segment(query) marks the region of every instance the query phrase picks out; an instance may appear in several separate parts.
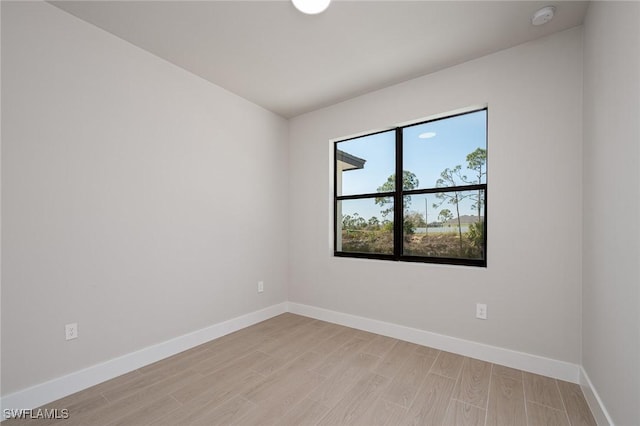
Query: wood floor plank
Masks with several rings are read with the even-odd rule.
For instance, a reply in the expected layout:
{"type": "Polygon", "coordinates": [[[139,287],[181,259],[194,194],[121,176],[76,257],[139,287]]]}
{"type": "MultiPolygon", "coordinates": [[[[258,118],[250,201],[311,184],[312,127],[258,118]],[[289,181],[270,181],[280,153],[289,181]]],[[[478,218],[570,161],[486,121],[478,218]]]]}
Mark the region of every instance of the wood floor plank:
{"type": "Polygon", "coordinates": [[[407,342],[398,340],[390,351],[385,356],[374,371],[377,373],[389,378],[393,379],[400,370],[402,366],[412,352],[414,352],[417,345],[407,342]]]}
{"type": "Polygon", "coordinates": [[[291,369],[299,369],[314,370],[325,360],[327,356],[321,353],[313,351],[308,351],[286,364],[284,368],[291,369]]]}
{"type": "MultiPolygon", "coordinates": [[[[279,332],[282,330],[292,329],[300,325],[313,323],[317,320],[307,317],[291,313],[285,313],[273,318],[275,323],[275,327],[271,327],[267,332],[267,334],[271,334],[274,332],[279,332]]],[[[269,328],[272,322],[270,319],[264,322],[266,328],[269,328]]],[[[264,330],[261,331],[264,333],[264,330]]]]}
{"type": "Polygon", "coordinates": [[[257,336],[267,336],[273,333],[282,330],[282,328],[289,327],[292,323],[297,321],[296,315],[285,313],[272,318],[223,336],[205,344],[209,347],[214,347],[220,344],[225,345],[236,340],[251,338],[257,336]]]}
{"type": "Polygon", "coordinates": [[[249,389],[252,389],[264,380],[264,377],[252,371],[246,371],[238,374],[231,380],[222,381],[217,383],[191,399],[183,404],[187,404],[193,401],[195,405],[205,404],[212,406],[214,402],[219,404],[237,395],[241,395],[249,389]]]}
{"type": "Polygon", "coordinates": [[[488,400],[489,386],[491,371],[491,364],[486,362],[470,358],[465,358],[463,364],[460,376],[456,384],[453,398],[468,404],[474,405],[481,408],[486,408],[488,400]]]}
{"type": "Polygon", "coordinates": [[[120,399],[115,402],[102,406],[100,408],[66,419],[64,425],[67,426],[83,426],[85,425],[100,426],[109,424],[127,416],[139,410],[141,406],[146,406],[161,398],[157,395],[148,395],[143,392],[139,392],[127,398],[120,399]]]}
{"type": "Polygon", "coordinates": [[[521,370],[517,370],[509,367],[493,364],[492,367],[492,375],[509,378],[514,380],[523,381],[523,373],[521,370]]]}
{"type": "MultiPolygon", "coordinates": [[[[300,371],[300,374],[307,374],[300,379],[296,378],[290,382],[278,386],[273,388],[267,399],[259,401],[256,408],[249,411],[237,420],[237,424],[244,426],[258,426],[279,425],[281,420],[285,414],[302,401],[315,389],[325,381],[325,378],[316,374],[306,371],[300,371]]],[[[254,395],[254,400],[258,400],[254,395]]]]}
{"type": "Polygon", "coordinates": [[[259,342],[266,341],[273,332],[281,332],[282,328],[288,326],[288,324],[284,322],[280,322],[280,326],[270,320],[234,332],[213,340],[202,345],[208,350],[214,352],[216,352],[234,346],[243,342],[259,342]]]}
{"type": "Polygon", "coordinates": [[[288,360],[296,357],[303,353],[320,345],[326,340],[332,336],[334,332],[332,332],[327,335],[326,331],[331,331],[331,329],[327,330],[309,325],[303,327],[300,327],[299,334],[288,334],[283,341],[277,347],[265,352],[277,358],[288,360]]]}
{"type": "Polygon", "coordinates": [[[526,402],[527,410],[527,420],[529,426],[570,426],[566,412],[562,410],[558,410],[547,406],[538,404],[534,402],[528,401],[526,402]]]}
{"type": "Polygon", "coordinates": [[[436,358],[439,354],[441,351],[437,349],[425,346],[419,345],[418,344],[415,351],[423,355],[436,358]]]}
{"type": "Polygon", "coordinates": [[[162,360],[156,362],[143,367],[138,370],[141,374],[153,374],[160,370],[172,374],[182,370],[191,368],[191,366],[209,357],[210,354],[208,345],[204,344],[190,349],[162,360]]]}
{"type": "Polygon", "coordinates": [[[243,393],[243,397],[257,404],[262,404],[269,400],[280,392],[284,392],[287,394],[290,389],[297,389],[301,383],[312,383],[318,386],[325,378],[314,372],[302,369],[298,370],[290,370],[286,369],[266,378],[260,382],[253,388],[243,393]]]}
{"type": "Polygon", "coordinates": [[[407,359],[397,373],[381,398],[405,408],[409,407],[413,401],[418,390],[425,379],[436,358],[426,356],[414,351],[408,355],[407,359]]]}
{"type": "Polygon", "coordinates": [[[190,417],[196,417],[199,411],[202,411],[206,409],[206,406],[201,406],[196,410],[189,408],[183,404],[178,408],[173,410],[162,417],[153,422],[153,426],[174,426],[180,424],[187,425],[191,423],[190,417]]]}
{"type": "Polygon", "coordinates": [[[501,426],[505,425],[516,426],[527,426],[523,383],[523,379],[513,378],[519,376],[511,369],[496,369],[495,364],[490,381],[490,386],[486,426],[501,426]]]}
{"type": "Polygon", "coordinates": [[[207,375],[217,371],[226,369],[240,358],[243,358],[246,354],[258,352],[256,350],[260,345],[260,341],[267,337],[261,336],[254,340],[239,340],[215,350],[210,350],[210,356],[203,360],[193,365],[192,368],[203,375],[207,375]]]}
{"type": "Polygon", "coordinates": [[[320,402],[307,398],[295,406],[282,417],[278,423],[281,426],[296,426],[315,425],[329,410],[329,408],[320,402]]]}
{"type": "Polygon", "coordinates": [[[79,408],[86,404],[93,405],[92,401],[98,401],[103,400],[104,402],[108,402],[102,395],[97,386],[93,386],[84,390],[81,392],[75,393],[51,402],[42,406],[42,408],[58,408],[60,409],[65,408],[69,409],[76,406],[79,408]]]}
{"type": "Polygon", "coordinates": [[[170,394],[180,402],[184,403],[192,399],[198,395],[209,392],[213,389],[220,389],[232,382],[240,380],[247,377],[251,372],[251,366],[255,363],[263,359],[267,355],[254,351],[241,358],[238,359],[231,363],[227,364],[227,367],[197,379],[179,389],[172,392],[170,394]]]}
{"type": "MultiPolygon", "coordinates": [[[[148,396],[161,395],[167,395],[184,387],[203,377],[199,373],[188,370],[171,376],[170,376],[141,390],[140,392],[148,396]]],[[[131,396],[131,394],[127,393],[127,397],[131,396]]]]}
{"type": "Polygon", "coordinates": [[[252,388],[265,378],[264,377],[252,371],[246,371],[235,377],[233,381],[221,383],[214,385],[184,402],[183,405],[155,423],[154,426],[164,426],[187,425],[207,417],[212,411],[233,398],[252,388]]]}
{"type": "MultiPolygon", "coordinates": [[[[108,404],[108,400],[100,394],[94,395],[87,398],[81,398],[84,392],[81,392],[70,396],[76,398],[63,398],[63,399],[50,404],[45,405],[43,408],[48,408],[67,409],[70,417],[74,417],[89,413],[97,409],[102,408],[108,404]]],[[[40,420],[37,425],[45,426],[54,423],[54,421],[48,420],[40,420]]]]}
{"type": "Polygon", "coordinates": [[[340,326],[341,330],[337,333],[332,336],[328,339],[321,345],[313,349],[322,354],[328,355],[335,351],[346,343],[353,338],[353,335],[351,329],[344,327],[340,326]]]}
{"type": "Polygon", "coordinates": [[[457,354],[441,351],[438,356],[432,368],[431,372],[439,375],[457,380],[462,368],[465,357],[457,354]]]}
{"type": "Polygon", "coordinates": [[[240,396],[236,396],[218,407],[207,414],[192,422],[191,425],[196,426],[227,426],[233,424],[247,413],[256,408],[255,404],[240,396]]]}
{"type": "Polygon", "coordinates": [[[156,421],[182,405],[169,395],[142,406],[116,421],[109,423],[109,426],[147,425],[150,424],[154,424],[156,421]]]}
{"type": "Polygon", "coordinates": [[[315,328],[309,324],[302,324],[290,329],[285,329],[271,334],[268,339],[261,343],[261,345],[257,348],[262,352],[266,353],[270,355],[279,356],[288,352],[290,346],[294,347],[298,345],[300,340],[301,339],[317,331],[317,328],[315,328]]]}
{"type": "Polygon", "coordinates": [[[306,350],[310,350],[321,351],[315,348],[320,348],[324,346],[327,341],[346,329],[346,327],[341,326],[334,324],[321,322],[326,326],[320,327],[316,327],[317,329],[313,334],[313,340],[306,343],[306,350]]]}
{"type": "Polygon", "coordinates": [[[325,336],[327,339],[343,331],[348,330],[348,328],[344,326],[336,324],[318,320],[317,322],[320,326],[318,326],[320,335],[325,336]]]}
{"type": "Polygon", "coordinates": [[[137,392],[159,381],[158,376],[152,377],[149,375],[141,375],[134,380],[128,383],[124,384],[109,391],[101,393],[108,401],[113,402],[137,392]]]}
{"type": "Polygon", "coordinates": [[[380,360],[380,358],[369,354],[361,353],[356,353],[347,359],[319,386],[309,395],[310,399],[320,402],[325,405],[331,407],[337,404],[346,393],[361,377],[372,369],[380,360]]]}
{"type": "MultiPolygon", "coordinates": [[[[252,370],[266,377],[272,374],[285,366],[290,360],[279,358],[266,354],[263,360],[258,361],[251,366],[252,370]]],[[[256,351],[261,353],[261,351],[256,351]]]]}
{"type": "Polygon", "coordinates": [[[527,372],[523,372],[525,397],[529,401],[535,402],[539,404],[548,406],[560,410],[564,410],[564,406],[555,379],[527,372]]]}
{"type": "Polygon", "coordinates": [[[186,425],[190,425],[196,420],[205,416],[210,411],[211,411],[230,399],[229,397],[223,401],[214,401],[209,404],[204,403],[202,404],[195,404],[191,403],[182,405],[153,422],[153,426],[165,426],[186,425]]]}
{"type": "Polygon", "coordinates": [[[130,372],[114,378],[99,384],[86,389],[83,393],[96,395],[105,393],[117,388],[125,388],[128,384],[140,379],[142,375],[139,370],[135,370],[130,372]]]}
{"type": "MultiPolygon", "coordinates": [[[[113,402],[123,398],[126,398],[138,392],[154,392],[166,395],[190,383],[203,377],[201,374],[192,370],[185,370],[178,373],[165,377],[155,373],[149,376],[160,376],[160,380],[156,377],[150,377],[149,380],[137,380],[126,386],[121,388],[117,388],[102,394],[108,401],[113,402]]],[[[141,379],[148,378],[144,374],[141,379]]],[[[173,372],[173,369],[168,370],[173,372]]]]}
{"type": "Polygon", "coordinates": [[[356,338],[370,342],[377,336],[377,334],[362,330],[355,329],[351,329],[355,338],[356,338]]]}
{"type": "Polygon", "coordinates": [[[584,397],[582,390],[579,385],[559,380],[557,382],[561,396],[562,397],[567,414],[572,426],[596,426],[597,424],[592,414],[584,397]]]}
{"type": "Polygon", "coordinates": [[[294,426],[315,425],[329,410],[330,408],[320,402],[307,398],[296,405],[283,416],[277,424],[281,426],[294,426]]]}
{"type": "Polygon", "coordinates": [[[485,426],[486,410],[473,405],[467,404],[461,401],[455,400],[451,400],[444,423],[444,425],[459,426],[485,426]]]}
{"type": "Polygon", "coordinates": [[[369,410],[362,416],[358,419],[354,421],[354,424],[360,426],[376,426],[399,425],[403,418],[405,417],[408,410],[398,405],[380,398],[373,404],[373,409],[369,410]]]}
{"type": "Polygon", "coordinates": [[[112,402],[82,413],[78,413],[66,421],[64,425],[105,425],[114,422],[131,415],[137,411],[155,403],[158,400],[168,397],[167,393],[171,389],[190,383],[193,378],[198,376],[193,371],[188,374],[177,375],[168,377],[163,381],[141,389],[137,389],[135,393],[128,393],[127,397],[118,399],[112,402]]]}
{"type": "Polygon", "coordinates": [[[348,341],[330,354],[325,359],[314,371],[321,375],[328,377],[332,375],[337,370],[338,370],[345,360],[351,358],[354,354],[359,352],[367,345],[367,341],[357,338],[353,338],[348,341]]]}
{"type": "Polygon", "coordinates": [[[388,378],[374,373],[369,373],[360,379],[356,385],[351,388],[345,397],[324,416],[318,424],[318,426],[323,426],[348,425],[357,423],[368,411],[373,409],[374,404],[390,381],[388,378]]]}
{"type": "Polygon", "coordinates": [[[393,338],[384,336],[378,335],[371,341],[363,351],[367,353],[371,354],[375,356],[384,357],[392,348],[399,340],[393,338]]]}
{"type": "Polygon", "coordinates": [[[437,374],[429,373],[427,376],[402,423],[409,425],[439,425],[443,424],[455,385],[455,380],[437,374]]]}

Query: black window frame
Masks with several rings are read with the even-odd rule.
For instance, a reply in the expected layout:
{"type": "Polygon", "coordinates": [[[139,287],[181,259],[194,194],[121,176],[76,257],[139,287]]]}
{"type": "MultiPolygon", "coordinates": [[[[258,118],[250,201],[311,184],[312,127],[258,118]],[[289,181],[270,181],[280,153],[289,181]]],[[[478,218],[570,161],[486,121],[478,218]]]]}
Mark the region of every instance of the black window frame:
{"type": "Polygon", "coordinates": [[[488,107],[482,107],[401,126],[397,126],[384,130],[333,141],[334,206],[333,211],[334,220],[333,229],[333,251],[335,257],[361,258],[398,261],[483,267],[487,267],[487,245],[488,223],[487,213],[488,195],[488,140],[489,136],[488,121],[488,107]],[[393,131],[395,131],[395,176],[403,176],[403,130],[407,128],[478,112],[485,111],[485,148],[487,152],[485,183],[447,187],[434,187],[410,190],[405,190],[396,183],[394,191],[343,195],[338,196],[338,181],[337,164],[339,156],[338,143],[393,131]],[[484,230],[483,235],[484,255],[482,259],[461,258],[455,257],[416,256],[403,254],[404,207],[403,209],[404,196],[473,190],[484,190],[484,230]],[[337,234],[338,228],[338,201],[381,197],[393,197],[394,203],[394,254],[351,252],[337,251],[338,242],[337,234]]]}

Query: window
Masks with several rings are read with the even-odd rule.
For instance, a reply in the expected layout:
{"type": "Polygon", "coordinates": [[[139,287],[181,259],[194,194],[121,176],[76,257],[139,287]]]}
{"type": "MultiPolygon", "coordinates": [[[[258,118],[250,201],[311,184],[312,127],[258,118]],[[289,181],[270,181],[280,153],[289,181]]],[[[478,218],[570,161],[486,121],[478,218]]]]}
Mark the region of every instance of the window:
{"type": "Polygon", "coordinates": [[[340,256],[481,266],[486,266],[487,158],[487,109],[482,109],[335,142],[334,150],[335,179],[334,184],[335,219],[334,254],[340,256]],[[402,183],[398,184],[397,176],[402,176],[402,183]]]}

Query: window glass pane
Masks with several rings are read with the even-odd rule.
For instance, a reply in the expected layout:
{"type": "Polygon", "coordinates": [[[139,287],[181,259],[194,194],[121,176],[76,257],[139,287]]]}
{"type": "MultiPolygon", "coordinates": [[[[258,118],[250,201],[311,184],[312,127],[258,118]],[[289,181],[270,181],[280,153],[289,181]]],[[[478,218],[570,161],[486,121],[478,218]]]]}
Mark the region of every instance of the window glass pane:
{"type": "Polygon", "coordinates": [[[418,125],[403,128],[403,169],[415,175],[417,183],[414,189],[459,186],[480,183],[486,183],[486,110],[466,114],[418,125]]]}
{"type": "Polygon", "coordinates": [[[485,194],[484,190],[475,190],[404,196],[403,255],[416,256],[443,257],[473,259],[484,259],[485,248],[484,243],[485,224],[484,213],[485,194]]]}
{"type": "Polygon", "coordinates": [[[337,201],[337,233],[336,237],[337,251],[345,252],[387,254],[393,254],[394,245],[393,238],[393,197],[372,198],[337,201]]]}
{"type": "Polygon", "coordinates": [[[395,130],[380,133],[337,143],[336,162],[337,196],[344,195],[364,194],[385,191],[393,191],[395,185],[393,177],[395,170],[395,130]]]}

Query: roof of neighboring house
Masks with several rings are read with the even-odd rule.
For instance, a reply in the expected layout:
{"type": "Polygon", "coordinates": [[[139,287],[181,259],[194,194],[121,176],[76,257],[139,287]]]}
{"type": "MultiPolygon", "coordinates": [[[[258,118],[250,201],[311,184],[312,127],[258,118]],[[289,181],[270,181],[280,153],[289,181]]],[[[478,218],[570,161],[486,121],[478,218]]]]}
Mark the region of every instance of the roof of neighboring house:
{"type": "Polygon", "coordinates": [[[336,159],[345,163],[353,167],[344,168],[343,171],[349,170],[360,169],[364,168],[364,164],[366,163],[366,160],[347,153],[338,149],[336,152],[336,159]]]}

